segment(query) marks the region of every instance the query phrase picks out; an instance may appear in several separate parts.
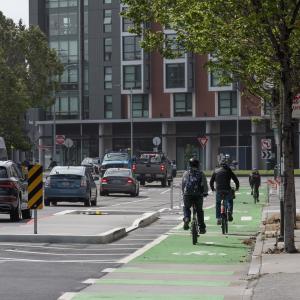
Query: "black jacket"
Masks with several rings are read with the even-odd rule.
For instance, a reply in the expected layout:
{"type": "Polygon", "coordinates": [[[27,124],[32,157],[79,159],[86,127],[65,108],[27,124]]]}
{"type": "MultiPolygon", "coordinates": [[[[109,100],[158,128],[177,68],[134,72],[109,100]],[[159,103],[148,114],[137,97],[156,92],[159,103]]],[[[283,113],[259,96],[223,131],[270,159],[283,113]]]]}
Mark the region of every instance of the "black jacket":
{"type": "Polygon", "coordinates": [[[214,186],[214,182],[216,182],[216,190],[219,191],[230,191],[231,189],[230,183],[231,179],[233,180],[236,186],[236,190],[240,189],[239,188],[239,181],[235,174],[233,172],[230,167],[222,166],[222,167],[215,169],[210,180],[210,186],[213,192],[215,190],[214,186]]]}
{"type": "Polygon", "coordinates": [[[259,187],[261,184],[261,178],[259,173],[253,173],[249,175],[249,183],[251,187],[256,186],[254,187],[259,187]]]}

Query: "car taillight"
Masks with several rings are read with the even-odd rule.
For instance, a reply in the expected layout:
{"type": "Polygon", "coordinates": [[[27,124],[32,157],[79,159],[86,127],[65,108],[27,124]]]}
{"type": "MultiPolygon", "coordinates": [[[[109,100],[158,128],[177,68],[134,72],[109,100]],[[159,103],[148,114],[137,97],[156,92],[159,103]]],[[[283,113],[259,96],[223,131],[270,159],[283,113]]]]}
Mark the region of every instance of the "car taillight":
{"type": "Polygon", "coordinates": [[[136,164],[133,164],[132,167],[132,171],[135,172],[136,170],[136,164]]]}
{"type": "Polygon", "coordinates": [[[135,182],[130,178],[128,178],[127,181],[127,183],[132,184],[135,182]]]}
{"type": "Polygon", "coordinates": [[[87,186],[87,182],[86,177],[82,177],[80,186],[82,187],[86,187],[87,186]]]}
{"type": "Polygon", "coordinates": [[[49,176],[47,179],[46,177],[45,186],[46,187],[50,187],[51,185],[51,179],[49,176]]]}
{"type": "Polygon", "coordinates": [[[102,178],[101,181],[102,184],[107,184],[108,182],[107,178],[102,178]]]}
{"type": "Polygon", "coordinates": [[[12,189],[16,187],[15,183],[11,181],[4,181],[0,182],[0,188],[8,188],[12,189]]]}
{"type": "Polygon", "coordinates": [[[160,170],[163,172],[165,169],[165,165],[163,164],[160,165],[160,170]]]}

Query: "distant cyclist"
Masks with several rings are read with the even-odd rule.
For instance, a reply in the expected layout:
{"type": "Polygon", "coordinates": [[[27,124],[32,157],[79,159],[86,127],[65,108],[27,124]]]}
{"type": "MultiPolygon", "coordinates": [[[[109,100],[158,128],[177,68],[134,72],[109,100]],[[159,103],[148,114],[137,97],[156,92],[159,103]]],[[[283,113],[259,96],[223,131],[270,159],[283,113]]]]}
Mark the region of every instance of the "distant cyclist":
{"type": "Polygon", "coordinates": [[[259,202],[259,188],[261,184],[261,177],[259,173],[258,169],[254,168],[252,172],[249,176],[249,182],[251,189],[251,195],[256,194],[257,196],[257,202],[259,202]]]}
{"type": "Polygon", "coordinates": [[[191,158],[189,161],[190,168],[183,174],[182,181],[182,191],[183,195],[184,205],[183,209],[184,215],[183,221],[185,222],[183,227],[185,231],[189,229],[189,224],[191,220],[191,208],[194,202],[196,206],[197,215],[199,226],[199,230],[201,234],[206,234],[206,225],[204,221],[203,202],[203,198],[208,195],[208,188],[206,176],[203,172],[199,170],[200,162],[195,158],[191,158]]]}
{"type": "Polygon", "coordinates": [[[234,220],[232,215],[233,211],[233,200],[234,196],[231,185],[230,186],[231,178],[234,182],[236,187],[236,192],[239,188],[239,181],[238,179],[229,166],[230,163],[228,155],[227,157],[222,158],[220,162],[220,167],[216,168],[212,175],[210,182],[210,186],[212,191],[216,190],[216,211],[217,224],[221,226],[221,200],[222,202],[221,195],[224,194],[225,196],[225,200],[227,201],[228,209],[228,219],[230,222],[234,220]],[[216,181],[216,188],[215,190],[214,184],[216,181]]]}

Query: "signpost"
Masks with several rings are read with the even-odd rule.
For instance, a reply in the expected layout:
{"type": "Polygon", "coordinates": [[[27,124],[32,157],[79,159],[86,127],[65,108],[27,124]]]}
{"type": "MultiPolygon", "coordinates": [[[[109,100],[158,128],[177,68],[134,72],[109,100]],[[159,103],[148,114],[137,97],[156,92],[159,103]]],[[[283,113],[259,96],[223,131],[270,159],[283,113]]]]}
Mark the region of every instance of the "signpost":
{"type": "Polygon", "coordinates": [[[272,151],[270,150],[262,150],[261,153],[261,158],[264,159],[271,159],[272,157],[272,151]]]}
{"type": "Polygon", "coordinates": [[[154,137],[152,141],[154,146],[155,146],[154,151],[158,152],[156,151],[158,151],[158,147],[161,143],[161,141],[160,137],[154,137]]]}
{"type": "Polygon", "coordinates": [[[261,150],[268,150],[272,149],[272,144],[271,139],[261,139],[261,150]]]}
{"type": "Polygon", "coordinates": [[[205,136],[201,136],[203,137],[198,137],[197,139],[200,144],[202,148],[202,155],[203,159],[201,160],[203,160],[202,164],[202,168],[204,171],[205,167],[204,154],[204,149],[208,141],[208,138],[205,136]]]}
{"type": "Polygon", "coordinates": [[[294,97],[292,107],[293,110],[292,111],[292,118],[300,119],[300,94],[298,94],[294,97]]]}
{"type": "Polygon", "coordinates": [[[67,148],[68,149],[67,151],[68,165],[70,162],[70,149],[74,144],[73,140],[69,138],[67,138],[64,142],[64,144],[67,148]]]}
{"type": "Polygon", "coordinates": [[[37,234],[37,209],[42,209],[43,207],[43,169],[41,165],[37,164],[33,165],[30,165],[28,169],[28,205],[30,209],[34,209],[34,234],[37,234]]]}

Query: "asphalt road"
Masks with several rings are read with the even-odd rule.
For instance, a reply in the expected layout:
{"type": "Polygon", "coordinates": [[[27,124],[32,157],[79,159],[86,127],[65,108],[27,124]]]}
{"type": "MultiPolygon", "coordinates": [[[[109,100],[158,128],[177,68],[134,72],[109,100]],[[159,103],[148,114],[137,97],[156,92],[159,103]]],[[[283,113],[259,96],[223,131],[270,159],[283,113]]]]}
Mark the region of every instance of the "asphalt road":
{"type": "MultiPolygon", "coordinates": [[[[93,245],[79,244],[41,244],[19,243],[0,243],[0,299],[11,300],[56,300],[66,292],[78,292],[89,284],[87,280],[101,277],[104,273],[105,269],[118,267],[123,259],[179,224],[182,217],[178,208],[170,211],[170,188],[163,188],[158,185],[152,184],[141,188],[139,196],[134,198],[120,195],[98,198],[98,207],[123,211],[161,211],[161,218],[150,226],[132,231],[125,238],[110,244],[93,245]]],[[[84,208],[81,204],[60,203],[56,206],[46,207],[38,212],[40,218],[68,209],[84,208]]],[[[0,228],[6,226],[19,226],[19,224],[10,223],[7,215],[0,215],[0,228]]],[[[174,206],[179,205],[179,189],[174,187],[174,206]]]]}

